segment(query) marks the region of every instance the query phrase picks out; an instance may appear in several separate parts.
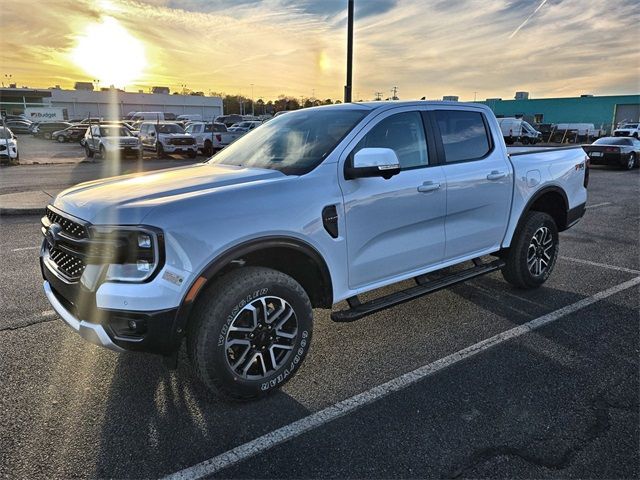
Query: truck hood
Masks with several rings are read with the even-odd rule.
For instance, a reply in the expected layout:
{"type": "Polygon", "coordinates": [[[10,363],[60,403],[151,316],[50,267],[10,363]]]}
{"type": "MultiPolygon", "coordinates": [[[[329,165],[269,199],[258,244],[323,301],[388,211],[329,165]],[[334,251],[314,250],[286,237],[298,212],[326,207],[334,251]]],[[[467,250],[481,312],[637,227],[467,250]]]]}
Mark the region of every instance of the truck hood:
{"type": "Polygon", "coordinates": [[[83,183],[63,191],[55,198],[54,206],[66,213],[95,224],[140,224],[145,216],[154,208],[174,199],[203,194],[215,193],[221,189],[254,182],[276,181],[287,176],[277,170],[246,168],[224,165],[197,164],[189,166],[151,172],[114,177],[83,183]]]}
{"type": "Polygon", "coordinates": [[[179,138],[177,139],[186,138],[193,138],[193,136],[189,134],[173,133],[160,133],[157,135],[162,137],[163,138],[170,139],[179,138]]]}

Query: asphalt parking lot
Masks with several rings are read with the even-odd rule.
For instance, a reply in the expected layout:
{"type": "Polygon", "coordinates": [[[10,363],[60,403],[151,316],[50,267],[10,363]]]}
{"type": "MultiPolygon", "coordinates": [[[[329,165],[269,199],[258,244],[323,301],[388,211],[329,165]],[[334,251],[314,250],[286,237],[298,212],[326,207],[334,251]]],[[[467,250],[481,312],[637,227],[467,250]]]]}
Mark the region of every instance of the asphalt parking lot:
{"type": "Polygon", "coordinates": [[[84,342],[55,317],[42,292],[37,256],[40,237],[38,217],[0,217],[0,305],[0,478],[60,478],[83,477],[148,478],[178,473],[178,477],[274,478],[637,478],[640,470],[639,412],[640,322],[640,172],[593,167],[586,218],[561,236],[560,258],[551,279],[537,291],[515,291],[495,273],[348,324],[332,323],[328,311],[317,311],[312,350],[296,377],[280,393],[250,404],[226,404],[210,397],[193,375],[183,353],[177,371],[167,371],[158,357],[139,354],[119,355],[84,342]]]}

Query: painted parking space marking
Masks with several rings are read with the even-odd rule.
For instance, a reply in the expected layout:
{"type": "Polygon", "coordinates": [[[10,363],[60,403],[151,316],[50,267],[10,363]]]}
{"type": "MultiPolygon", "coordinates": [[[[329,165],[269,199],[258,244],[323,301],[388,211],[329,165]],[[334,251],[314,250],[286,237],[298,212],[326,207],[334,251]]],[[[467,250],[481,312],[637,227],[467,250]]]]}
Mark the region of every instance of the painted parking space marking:
{"type": "Polygon", "coordinates": [[[619,271],[636,275],[640,274],[640,270],[631,269],[624,267],[601,263],[571,257],[561,256],[560,255],[560,259],[572,262],[591,266],[619,271]]]}
{"type": "Polygon", "coordinates": [[[588,209],[591,209],[614,204],[611,202],[603,202],[601,203],[596,204],[592,205],[588,205],[584,208],[588,209]]]}
{"type": "Polygon", "coordinates": [[[40,248],[39,246],[36,246],[32,247],[27,247],[15,248],[10,251],[14,252],[24,251],[31,250],[35,250],[40,248]]]}
{"type": "Polygon", "coordinates": [[[531,332],[620,292],[640,285],[640,275],[608,289],[602,291],[484,340],[398,377],[371,389],[346,399],[301,419],[268,433],[219,455],[165,477],[172,480],[189,480],[202,478],[213,474],[297,437],[372,403],[390,394],[404,389],[446,368],[502,343],[531,332]]]}

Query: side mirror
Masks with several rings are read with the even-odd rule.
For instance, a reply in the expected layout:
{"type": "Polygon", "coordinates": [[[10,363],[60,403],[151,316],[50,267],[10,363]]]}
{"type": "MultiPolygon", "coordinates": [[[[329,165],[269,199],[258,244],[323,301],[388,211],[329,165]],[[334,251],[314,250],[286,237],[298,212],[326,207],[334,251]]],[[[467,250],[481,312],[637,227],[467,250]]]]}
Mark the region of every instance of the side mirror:
{"type": "Polygon", "coordinates": [[[397,156],[394,150],[387,148],[363,148],[357,152],[353,157],[353,166],[348,165],[345,169],[345,177],[347,180],[367,177],[381,177],[388,179],[400,172],[400,164],[397,156]]]}

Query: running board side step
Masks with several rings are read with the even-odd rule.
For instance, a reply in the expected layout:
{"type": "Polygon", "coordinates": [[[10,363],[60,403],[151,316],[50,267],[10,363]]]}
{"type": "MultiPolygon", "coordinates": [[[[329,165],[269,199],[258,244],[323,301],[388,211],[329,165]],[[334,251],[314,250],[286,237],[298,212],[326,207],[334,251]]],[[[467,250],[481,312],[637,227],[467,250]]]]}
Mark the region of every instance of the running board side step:
{"type": "Polygon", "coordinates": [[[500,259],[484,264],[474,259],[474,267],[464,270],[436,280],[425,282],[416,278],[416,286],[378,298],[369,301],[364,303],[360,303],[357,297],[348,298],[349,307],[351,308],[331,313],[331,319],[335,322],[350,322],[358,320],[368,315],[412,300],[422,296],[500,269],[504,267],[505,262],[500,259]]]}

